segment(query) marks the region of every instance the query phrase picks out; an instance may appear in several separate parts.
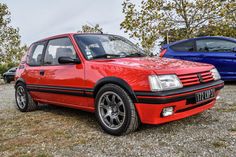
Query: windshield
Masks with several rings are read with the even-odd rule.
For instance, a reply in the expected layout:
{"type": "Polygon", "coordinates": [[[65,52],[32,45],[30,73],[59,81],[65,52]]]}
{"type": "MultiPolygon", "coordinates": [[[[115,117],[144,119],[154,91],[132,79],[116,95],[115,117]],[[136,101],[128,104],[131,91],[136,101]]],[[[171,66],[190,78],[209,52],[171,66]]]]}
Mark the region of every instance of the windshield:
{"type": "Polygon", "coordinates": [[[93,59],[102,58],[114,58],[133,57],[141,57],[145,56],[145,53],[138,47],[126,39],[122,37],[113,35],[93,34],[86,35],[82,34],[77,34],[79,35],[75,35],[75,38],[77,43],[85,57],[89,60],[93,59]]]}

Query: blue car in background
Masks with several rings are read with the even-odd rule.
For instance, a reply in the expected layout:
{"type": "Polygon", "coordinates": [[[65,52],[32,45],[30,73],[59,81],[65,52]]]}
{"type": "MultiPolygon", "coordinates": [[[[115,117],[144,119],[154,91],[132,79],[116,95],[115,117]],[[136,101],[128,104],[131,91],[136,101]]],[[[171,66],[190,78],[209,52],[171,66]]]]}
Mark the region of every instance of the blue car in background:
{"type": "Polygon", "coordinates": [[[229,81],[230,80],[236,80],[236,39],[232,38],[224,37],[212,37],[209,36],[205,37],[201,37],[184,40],[179,41],[164,45],[161,50],[160,54],[160,57],[174,58],[179,59],[192,61],[212,64],[213,65],[218,69],[223,80],[229,81]]]}

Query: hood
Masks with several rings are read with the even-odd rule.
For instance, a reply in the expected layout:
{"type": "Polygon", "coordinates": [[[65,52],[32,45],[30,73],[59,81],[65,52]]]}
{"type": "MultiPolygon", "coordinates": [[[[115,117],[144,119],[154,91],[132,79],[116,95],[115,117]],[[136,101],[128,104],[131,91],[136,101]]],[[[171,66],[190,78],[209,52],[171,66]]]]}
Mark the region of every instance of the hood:
{"type": "Polygon", "coordinates": [[[99,60],[103,62],[103,61],[109,64],[111,64],[119,66],[123,66],[131,68],[136,69],[148,70],[153,71],[158,74],[167,74],[168,71],[168,73],[177,74],[182,74],[199,72],[211,70],[213,67],[213,66],[208,64],[202,63],[193,62],[181,60],[165,58],[153,57],[138,57],[134,58],[124,58],[105,60],[99,60]]]}

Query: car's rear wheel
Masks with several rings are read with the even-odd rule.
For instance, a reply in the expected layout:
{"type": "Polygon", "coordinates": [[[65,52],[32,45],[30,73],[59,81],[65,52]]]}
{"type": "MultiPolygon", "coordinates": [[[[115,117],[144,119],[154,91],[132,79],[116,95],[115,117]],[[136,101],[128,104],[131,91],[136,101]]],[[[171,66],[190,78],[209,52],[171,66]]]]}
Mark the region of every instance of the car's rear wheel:
{"type": "Polygon", "coordinates": [[[16,103],[19,110],[23,112],[32,111],[37,109],[37,102],[34,101],[27,90],[25,84],[21,83],[18,83],[16,86],[15,95],[16,103]]]}
{"type": "Polygon", "coordinates": [[[114,135],[118,135],[127,134],[137,129],[139,125],[139,119],[133,103],[128,94],[119,86],[112,84],[107,84],[100,89],[96,97],[96,115],[99,122],[103,130],[108,133],[114,135]]]}

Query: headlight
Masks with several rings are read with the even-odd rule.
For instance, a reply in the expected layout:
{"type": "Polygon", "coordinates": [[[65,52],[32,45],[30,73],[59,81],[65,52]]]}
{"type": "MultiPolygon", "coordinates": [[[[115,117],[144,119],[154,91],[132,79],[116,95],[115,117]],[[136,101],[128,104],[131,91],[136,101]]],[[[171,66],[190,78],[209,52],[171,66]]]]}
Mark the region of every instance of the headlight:
{"type": "Polygon", "coordinates": [[[217,69],[215,68],[211,70],[211,72],[213,76],[214,80],[218,80],[222,78],[221,77],[217,69]]]}
{"type": "Polygon", "coordinates": [[[150,75],[149,77],[149,81],[151,89],[151,91],[161,91],[175,89],[184,87],[183,86],[182,84],[176,75],[150,75]]]}

